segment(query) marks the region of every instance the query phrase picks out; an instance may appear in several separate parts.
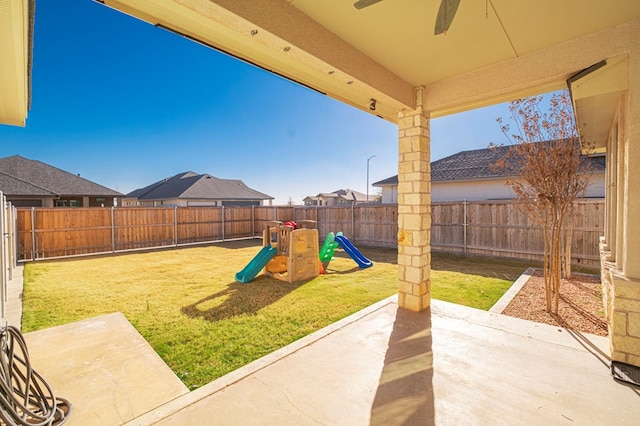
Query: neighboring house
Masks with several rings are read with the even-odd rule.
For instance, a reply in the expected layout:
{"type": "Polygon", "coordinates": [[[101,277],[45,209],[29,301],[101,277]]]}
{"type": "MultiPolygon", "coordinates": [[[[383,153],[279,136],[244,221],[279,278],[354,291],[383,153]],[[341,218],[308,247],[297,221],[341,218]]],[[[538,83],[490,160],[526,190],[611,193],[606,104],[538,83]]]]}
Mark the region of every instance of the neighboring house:
{"type": "Polygon", "coordinates": [[[369,199],[367,202],[367,195],[354,190],[344,189],[340,189],[329,193],[321,193],[315,196],[306,196],[303,200],[305,206],[338,206],[362,204],[369,202],[370,203],[376,200],[376,195],[369,195],[369,199]]]}
{"type": "Polygon", "coordinates": [[[165,179],[143,188],[137,189],[125,195],[123,202],[123,207],[142,206],[260,206],[265,201],[269,201],[269,205],[273,202],[273,197],[249,188],[240,180],[222,179],[206,174],[197,174],[193,172],[185,172],[165,179]]]}
{"type": "Polygon", "coordinates": [[[123,195],[118,192],[47,164],[17,155],[0,159],[0,190],[15,207],[109,207],[117,205],[117,199],[123,195]]]}
{"type": "MultiPolygon", "coordinates": [[[[505,155],[510,146],[463,151],[431,163],[431,202],[460,201],[503,200],[517,198],[510,187],[506,184],[508,176],[505,172],[495,171],[489,166],[505,155]]],[[[585,195],[586,198],[603,198],[605,194],[605,158],[601,156],[588,157],[594,170],[589,187],[585,195]]],[[[372,186],[382,188],[382,203],[397,203],[398,175],[373,183],[372,186]]]]}

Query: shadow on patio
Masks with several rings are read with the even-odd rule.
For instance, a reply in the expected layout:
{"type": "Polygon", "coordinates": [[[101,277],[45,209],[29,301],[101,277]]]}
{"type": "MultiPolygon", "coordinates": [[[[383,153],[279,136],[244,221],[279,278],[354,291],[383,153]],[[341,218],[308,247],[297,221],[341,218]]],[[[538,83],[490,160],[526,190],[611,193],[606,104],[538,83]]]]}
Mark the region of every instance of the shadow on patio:
{"type": "Polygon", "coordinates": [[[430,425],[435,423],[434,406],[434,395],[432,382],[433,374],[433,360],[430,310],[419,313],[410,312],[398,308],[389,340],[382,371],[371,410],[371,425],[411,424],[422,425],[430,425]]]}

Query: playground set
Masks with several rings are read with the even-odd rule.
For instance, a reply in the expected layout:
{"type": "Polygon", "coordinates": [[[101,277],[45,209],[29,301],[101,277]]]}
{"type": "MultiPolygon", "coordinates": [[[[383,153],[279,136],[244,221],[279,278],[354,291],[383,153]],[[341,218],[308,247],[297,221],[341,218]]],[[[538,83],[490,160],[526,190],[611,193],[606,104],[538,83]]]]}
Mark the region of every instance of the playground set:
{"type": "Polygon", "coordinates": [[[235,276],[236,282],[247,283],[254,279],[260,271],[269,276],[287,282],[293,282],[315,278],[325,271],[334,254],[335,250],[340,247],[357,263],[360,268],[367,268],[373,266],[372,262],[363,255],[341,232],[328,234],[320,251],[318,250],[319,244],[318,232],[315,228],[315,221],[306,220],[295,223],[275,221],[266,223],[263,233],[263,247],[255,257],[239,272],[235,276]]]}

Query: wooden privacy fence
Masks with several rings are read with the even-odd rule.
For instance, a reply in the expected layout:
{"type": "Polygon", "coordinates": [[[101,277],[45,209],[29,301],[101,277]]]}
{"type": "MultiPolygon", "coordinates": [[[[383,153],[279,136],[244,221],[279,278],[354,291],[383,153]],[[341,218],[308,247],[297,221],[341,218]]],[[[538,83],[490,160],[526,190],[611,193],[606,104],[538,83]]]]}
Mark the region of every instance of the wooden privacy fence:
{"type": "MultiPolygon", "coordinates": [[[[514,201],[477,201],[473,202],[439,203],[432,204],[431,244],[432,250],[438,251],[506,258],[527,259],[541,261],[544,248],[543,232],[541,227],[533,226],[530,220],[518,210],[514,201]]],[[[577,202],[572,234],[572,261],[573,265],[599,266],[599,239],[604,233],[604,199],[584,199],[577,202]]]]}
{"type": "MultiPolygon", "coordinates": [[[[329,206],[315,207],[281,206],[224,207],[83,208],[42,208],[18,209],[18,251],[20,260],[31,260],[183,245],[260,237],[265,224],[270,221],[316,220],[321,242],[329,232],[341,232],[353,242],[362,245],[389,247],[397,247],[397,204],[338,207],[329,206]]],[[[541,260],[543,245],[541,229],[531,225],[528,219],[518,211],[512,201],[496,202],[477,202],[433,203],[431,244],[434,251],[439,251],[499,257],[541,260]]],[[[585,200],[579,202],[573,233],[573,259],[575,264],[599,265],[598,244],[604,228],[604,200],[585,200]]]]}

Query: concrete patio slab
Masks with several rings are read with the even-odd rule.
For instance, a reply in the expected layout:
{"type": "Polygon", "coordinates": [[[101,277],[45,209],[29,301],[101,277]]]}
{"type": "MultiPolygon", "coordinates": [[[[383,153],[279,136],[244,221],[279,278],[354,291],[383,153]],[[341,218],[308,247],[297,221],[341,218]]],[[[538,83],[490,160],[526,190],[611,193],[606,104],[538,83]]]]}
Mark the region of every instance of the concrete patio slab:
{"type": "Polygon", "coordinates": [[[640,390],[614,381],[609,371],[608,340],[602,337],[577,333],[554,327],[433,300],[431,311],[418,314],[399,310],[393,296],[360,312],[131,421],[127,425],[200,425],[204,424],[227,425],[299,425],[436,424],[440,425],[481,424],[493,425],[570,424],[604,424],[635,425],[640,414],[640,390]]]}
{"type": "Polygon", "coordinates": [[[51,386],[55,395],[68,399],[73,405],[73,410],[66,425],[120,425],[188,392],[184,385],[121,313],[116,313],[24,334],[33,368],[40,373],[51,386]]]}

